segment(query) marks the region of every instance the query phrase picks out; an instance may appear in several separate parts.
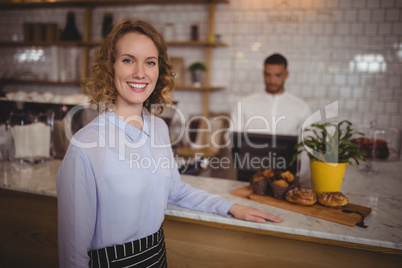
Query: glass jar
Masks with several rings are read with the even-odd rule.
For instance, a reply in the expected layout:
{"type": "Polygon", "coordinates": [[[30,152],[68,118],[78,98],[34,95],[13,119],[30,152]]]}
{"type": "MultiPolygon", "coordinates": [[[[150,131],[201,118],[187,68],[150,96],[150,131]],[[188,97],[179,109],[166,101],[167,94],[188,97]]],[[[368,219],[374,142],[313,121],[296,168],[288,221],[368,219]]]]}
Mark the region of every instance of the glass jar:
{"type": "Polygon", "coordinates": [[[355,141],[358,145],[358,149],[365,155],[365,162],[363,166],[358,170],[368,173],[376,173],[380,171],[375,167],[374,162],[393,161],[397,161],[400,159],[401,149],[401,135],[399,129],[394,128],[382,127],[377,126],[376,122],[372,121],[369,126],[363,126],[359,127],[359,131],[364,134],[364,138],[359,138],[355,141]]]}
{"type": "Polygon", "coordinates": [[[54,113],[48,113],[33,114],[27,113],[11,113],[9,119],[9,126],[14,145],[14,148],[11,160],[16,162],[34,164],[52,159],[52,139],[51,139],[54,123],[54,113]]]}

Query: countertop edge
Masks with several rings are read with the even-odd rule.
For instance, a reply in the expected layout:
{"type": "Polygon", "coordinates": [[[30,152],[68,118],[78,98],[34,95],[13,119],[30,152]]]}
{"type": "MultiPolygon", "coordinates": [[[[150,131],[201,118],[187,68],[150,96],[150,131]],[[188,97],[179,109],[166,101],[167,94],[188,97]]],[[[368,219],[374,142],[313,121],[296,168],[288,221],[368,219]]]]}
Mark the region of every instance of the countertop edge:
{"type": "MultiPolygon", "coordinates": [[[[165,212],[165,218],[168,219],[197,224],[247,232],[274,236],[278,237],[325,244],[341,246],[350,248],[366,250],[391,254],[402,255],[402,245],[398,245],[381,241],[368,240],[363,238],[358,238],[354,237],[352,242],[348,236],[337,235],[337,239],[335,239],[329,234],[321,232],[310,231],[308,235],[296,229],[283,227],[276,223],[271,222],[263,223],[257,223],[240,220],[230,217],[225,217],[215,214],[190,210],[169,204],[165,212]]],[[[19,187],[1,187],[2,190],[7,190],[19,193],[37,195],[49,197],[57,199],[57,195],[44,191],[35,191],[21,190],[19,187]]]]}
{"type": "Polygon", "coordinates": [[[399,248],[393,243],[389,243],[378,241],[376,245],[373,245],[373,240],[365,241],[368,239],[357,239],[360,241],[349,241],[348,236],[341,236],[342,240],[332,238],[328,235],[322,232],[312,232],[307,235],[303,234],[294,229],[281,227],[275,223],[269,222],[263,224],[239,220],[231,217],[225,217],[209,213],[187,211],[180,208],[178,209],[172,208],[168,208],[165,212],[165,218],[168,219],[175,220],[209,226],[253,233],[269,235],[278,237],[325,244],[341,246],[350,248],[366,250],[391,254],[402,255],[402,244],[399,248]]]}

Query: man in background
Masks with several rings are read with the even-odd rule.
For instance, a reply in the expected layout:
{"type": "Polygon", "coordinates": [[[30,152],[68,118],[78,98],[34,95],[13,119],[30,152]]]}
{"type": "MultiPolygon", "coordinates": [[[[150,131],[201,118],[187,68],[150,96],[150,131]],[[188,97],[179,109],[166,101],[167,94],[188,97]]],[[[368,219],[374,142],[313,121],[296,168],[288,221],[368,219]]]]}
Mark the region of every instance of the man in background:
{"type": "MultiPolygon", "coordinates": [[[[311,114],[311,110],[308,104],[304,100],[285,90],[285,82],[289,75],[287,61],[285,57],[279,54],[273,54],[264,60],[264,67],[263,74],[265,86],[265,91],[258,92],[243,98],[234,106],[231,114],[233,126],[233,131],[242,132],[278,135],[298,136],[300,141],[302,128],[304,122],[311,114]]],[[[309,168],[309,161],[306,154],[302,154],[299,169],[299,173],[300,179],[307,182],[310,175],[309,168]]]]}
{"type": "Polygon", "coordinates": [[[304,122],[311,113],[310,108],[307,103],[300,98],[285,90],[285,82],[289,75],[287,68],[287,62],[286,58],[279,54],[273,54],[265,59],[263,74],[265,86],[265,91],[252,94],[240,100],[234,108],[232,112],[233,127],[235,131],[244,131],[258,133],[265,133],[281,135],[294,135],[298,136],[301,132],[301,128],[304,122]]]}

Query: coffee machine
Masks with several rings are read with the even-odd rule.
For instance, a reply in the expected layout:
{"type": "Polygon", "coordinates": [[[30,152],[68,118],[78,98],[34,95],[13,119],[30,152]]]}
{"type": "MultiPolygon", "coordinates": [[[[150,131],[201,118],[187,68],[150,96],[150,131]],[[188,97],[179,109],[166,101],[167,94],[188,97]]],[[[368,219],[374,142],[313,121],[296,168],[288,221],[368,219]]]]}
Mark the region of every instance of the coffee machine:
{"type": "MultiPolygon", "coordinates": [[[[68,147],[69,143],[66,133],[65,122],[67,114],[74,108],[74,115],[68,119],[71,119],[71,123],[67,124],[70,128],[67,132],[73,134],[92,120],[97,115],[97,111],[95,109],[91,109],[89,105],[76,105],[70,104],[48,103],[25,101],[19,101],[9,100],[5,98],[0,98],[0,125],[6,125],[9,130],[13,122],[9,120],[13,118],[25,116],[26,118],[39,115],[49,115],[49,125],[51,129],[51,158],[62,159],[68,147]]],[[[18,146],[18,144],[14,144],[14,146],[18,146]]],[[[18,124],[25,124],[22,122],[18,124]]]]}

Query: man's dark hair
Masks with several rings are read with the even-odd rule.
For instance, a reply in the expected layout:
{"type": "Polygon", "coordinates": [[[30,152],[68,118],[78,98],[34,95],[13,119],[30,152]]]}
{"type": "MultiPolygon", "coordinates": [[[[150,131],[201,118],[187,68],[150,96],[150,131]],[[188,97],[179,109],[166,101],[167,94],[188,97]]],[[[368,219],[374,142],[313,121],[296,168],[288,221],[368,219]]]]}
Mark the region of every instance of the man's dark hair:
{"type": "Polygon", "coordinates": [[[287,61],[285,57],[279,54],[272,54],[272,55],[266,58],[264,65],[267,64],[283,64],[285,67],[286,70],[287,66],[287,61]]]}

